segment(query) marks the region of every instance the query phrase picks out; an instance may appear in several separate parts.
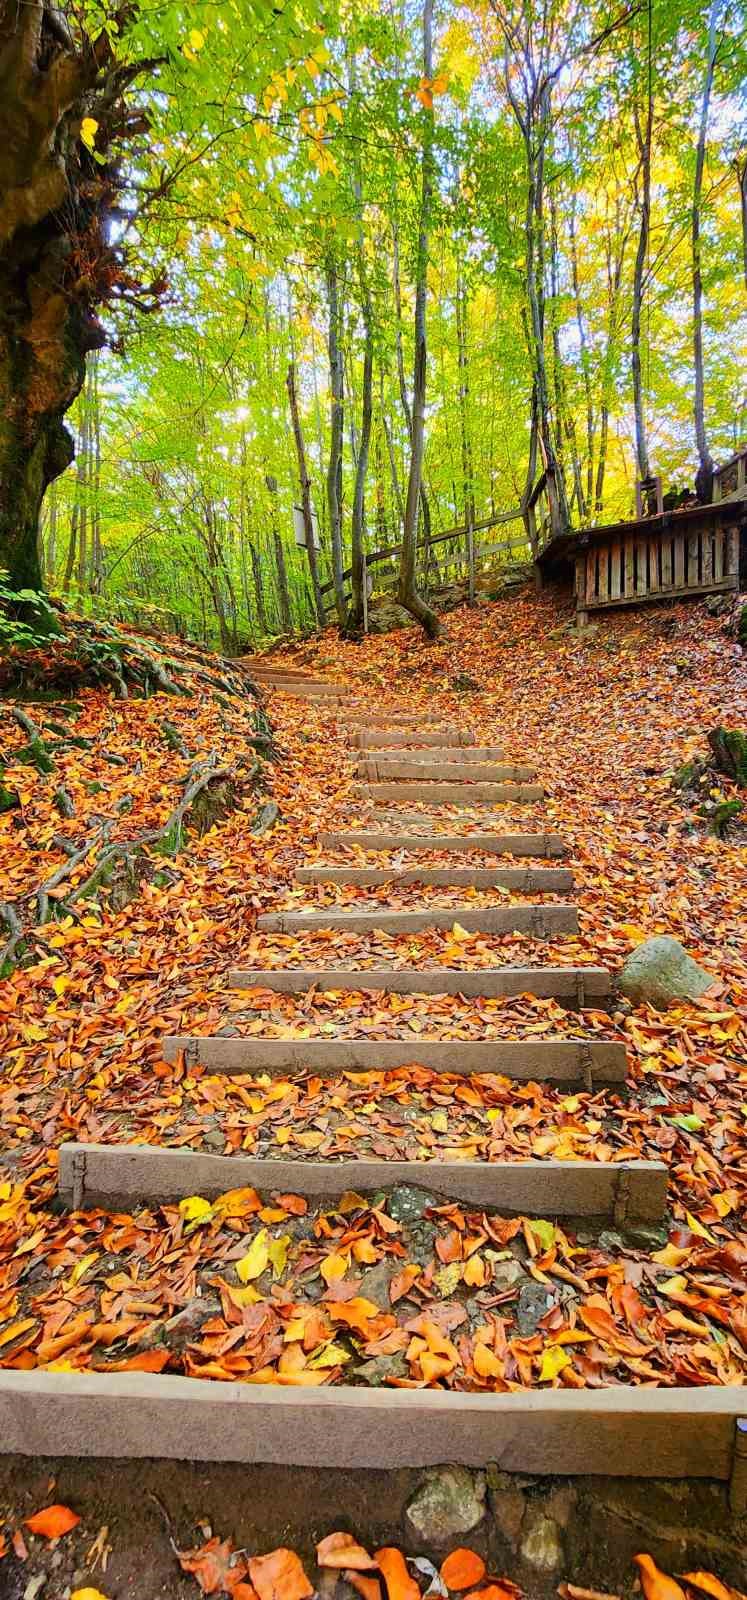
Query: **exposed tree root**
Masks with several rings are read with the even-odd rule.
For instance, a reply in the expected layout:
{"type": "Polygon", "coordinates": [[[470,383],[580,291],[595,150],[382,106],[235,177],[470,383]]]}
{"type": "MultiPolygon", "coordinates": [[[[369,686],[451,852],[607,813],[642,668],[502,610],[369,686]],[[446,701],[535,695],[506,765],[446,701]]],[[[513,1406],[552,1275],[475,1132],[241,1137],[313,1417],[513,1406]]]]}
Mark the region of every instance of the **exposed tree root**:
{"type": "Polygon", "coordinates": [[[120,700],[160,692],[175,696],[189,696],[197,683],[231,696],[256,698],[257,693],[247,669],[194,644],[187,648],[179,646],[179,658],[175,655],[173,643],[104,622],[59,612],[60,633],[46,640],[43,648],[8,651],[0,666],[0,689],[7,694],[17,691],[27,694],[66,691],[93,686],[110,686],[120,700]]]}
{"type": "MultiPolygon", "coordinates": [[[[189,832],[199,836],[235,809],[244,786],[254,783],[262,768],[258,760],[242,773],[236,766],[220,765],[214,752],[191,767],[181,798],[162,825],[128,839],[109,840],[119,816],[105,818],[82,844],[76,847],[57,835],[54,842],[66,853],[67,859],[22,902],[35,907],[34,921],[24,920],[20,907],[0,901],[0,920],[8,931],[8,938],[0,953],[0,972],[9,970],[34,929],[49,922],[55,911],[76,917],[78,902],[104,890],[113,909],[120,909],[136,896],[141,882],[155,873],[153,854],[173,858],[179,853],[189,832]],[[94,857],[90,871],[69,892],[61,896],[59,891],[87,858],[94,857]]],[[[272,825],[278,814],[275,802],[266,803],[258,814],[253,831],[263,833],[272,825]]]]}

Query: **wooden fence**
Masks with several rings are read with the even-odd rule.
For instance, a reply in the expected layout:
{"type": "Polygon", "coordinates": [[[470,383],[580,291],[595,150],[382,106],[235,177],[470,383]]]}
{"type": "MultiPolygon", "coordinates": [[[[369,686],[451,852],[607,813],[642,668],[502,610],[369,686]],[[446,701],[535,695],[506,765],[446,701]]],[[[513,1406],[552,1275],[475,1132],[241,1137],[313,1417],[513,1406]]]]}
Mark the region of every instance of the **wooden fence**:
{"type": "MultiPolygon", "coordinates": [[[[442,581],[447,575],[467,574],[469,566],[467,542],[468,530],[463,524],[435,533],[427,543],[419,540],[417,552],[418,563],[426,588],[431,582],[430,566],[432,560],[442,581]]],[[[488,558],[504,554],[531,557],[526,535],[523,531],[514,538],[490,540],[473,547],[473,559],[475,566],[488,558]]],[[[401,551],[400,542],[365,553],[365,570],[370,573],[372,568],[389,566],[396,571],[401,551]]],[[[474,522],[472,536],[522,519],[521,509],[518,508],[474,522]]],[[[321,592],[325,599],[325,611],[334,609],[334,583],[330,580],[321,585],[321,592]]],[[[352,569],[347,567],[342,574],[347,596],[349,598],[352,569]]]]}
{"type": "Polygon", "coordinates": [[[738,527],[718,525],[704,517],[703,522],[691,521],[686,528],[657,530],[647,537],[644,523],[633,524],[631,533],[595,543],[576,555],[576,592],[578,613],[665,597],[682,597],[737,588],[740,555],[738,527]]]}

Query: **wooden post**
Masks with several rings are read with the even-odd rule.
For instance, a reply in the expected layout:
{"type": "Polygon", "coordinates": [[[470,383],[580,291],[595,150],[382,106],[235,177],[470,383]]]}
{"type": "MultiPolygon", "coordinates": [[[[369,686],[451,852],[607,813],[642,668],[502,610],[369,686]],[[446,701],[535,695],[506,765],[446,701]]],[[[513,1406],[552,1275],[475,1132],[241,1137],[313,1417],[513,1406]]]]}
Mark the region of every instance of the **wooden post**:
{"type": "Polygon", "coordinates": [[[326,621],[317,563],[310,490],[310,478],[308,474],[295,378],[295,363],[291,361],[288,368],[286,382],[298,463],[305,532],[306,548],[311,578],[313,604],[319,628],[323,629],[326,621]]]}
{"type": "Polygon", "coordinates": [[[578,630],[583,630],[589,625],[589,614],[585,604],[586,596],[586,556],[580,555],[576,557],[575,570],[576,618],[578,630]]]}

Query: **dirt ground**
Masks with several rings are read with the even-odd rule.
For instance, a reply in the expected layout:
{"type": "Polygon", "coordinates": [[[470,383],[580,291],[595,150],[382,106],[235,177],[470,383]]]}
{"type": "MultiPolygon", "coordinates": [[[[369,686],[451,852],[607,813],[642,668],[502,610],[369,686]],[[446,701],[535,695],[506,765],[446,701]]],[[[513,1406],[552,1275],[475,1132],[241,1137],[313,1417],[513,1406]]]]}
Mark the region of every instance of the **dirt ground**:
{"type": "Polygon", "coordinates": [[[182,1549],[202,1544],[207,1528],[253,1555],[285,1544],[296,1551],[324,1600],[351,1600],[355,1593],[335,1572],[318,1573],[313,1559],[316,1542],[332,1530],[350,1530],[372,1551],[390,1543],[439,1565],[450,1548],[465,1544],[484,1555],[490,1576],[511,1578],[530,1600],[549,1600],[562,1580],[627,1597],[637,1591],[632,1555],[645,1550],[670,1574],[704,1569],[743,1589],[747,1575],[747,1520],[730,1516],[725,1484],[603,1478],[579,1480],[517,1478],[490,1469],[485,1476],[485,1515],[473,1532],[436,1543],[418,1538],[405,1512],[424,1475],[421,1471],[364,1472],[208,1465],[164,1461],[128,1462],[28,1460],[15,1456],[0,1462],[0,1512],[11,1530],[44,1505],[59,1501],[78,1512],[82,1522],[55,1546],[25,1532],[28,1560],[19,1560],[11,1547],[0,1564],[0,1600],[66,1600],[74,1589],[92,1584],[110,1600],[193,1600],[200,1593],[194,1578],[181,1572],[170,1540],[182,1549]],[[97,1539],[109,1553],[105,1571],[90,1552],[97,1539]]]}

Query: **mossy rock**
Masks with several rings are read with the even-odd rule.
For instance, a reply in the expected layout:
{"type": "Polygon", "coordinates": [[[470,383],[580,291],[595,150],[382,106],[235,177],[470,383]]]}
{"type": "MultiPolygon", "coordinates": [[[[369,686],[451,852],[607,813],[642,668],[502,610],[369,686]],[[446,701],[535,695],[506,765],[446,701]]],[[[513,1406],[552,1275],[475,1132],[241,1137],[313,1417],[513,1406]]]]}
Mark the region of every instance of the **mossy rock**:
{"type": "Polygon", "coordinates": [[[709,732],[708,739],[717,769],[742,787],[747,788],[747,733],[736,729],[728,730],[720,726],[709,732]]]}
{"type": "Polygon", "coordinates": [[[706,764],[701,758],[694,758],[684,763],[675,772],[670,779],[672,788],[679,791],[687,791],[697,788],[701,781],[706,770],[706,764]]]}
{"type": "Polygon", "coordinates": [[[185,823],[188,831],[196,833],[200,837],[207,832],[218,822],[229,816],[237,807],[239,794],[237,784],[230,778],[215,778],[196,796],[185,817],[185,823]]]}
{"type": "Polygon", "coordinates": [[[21,804],[20,796],[17,791],[7,786],[4,782],[4,769],[0,764],[0,815],[19,808],[21,804]]]}
{"type": "MultiPolygon", "coordinates": [[[[720,801],[708,814],[709,832],[717,838],[722,839],[726,837],[731,823],[736,821],[743,811],[743,804],[739,799],[720,801]]],[[[702,814],[706,815],[705,810],[702,814]]]]}
{"type": "Polygon", "coordinates": [[[744,646],[747,646],[747,603],[741,607],[737,621],[736,635],[738,642],[744,646]]]}

